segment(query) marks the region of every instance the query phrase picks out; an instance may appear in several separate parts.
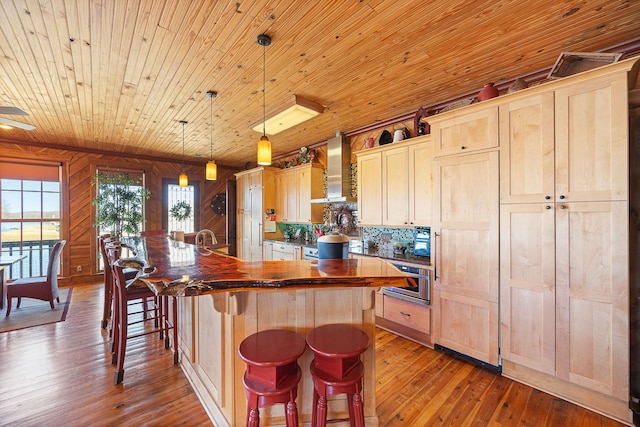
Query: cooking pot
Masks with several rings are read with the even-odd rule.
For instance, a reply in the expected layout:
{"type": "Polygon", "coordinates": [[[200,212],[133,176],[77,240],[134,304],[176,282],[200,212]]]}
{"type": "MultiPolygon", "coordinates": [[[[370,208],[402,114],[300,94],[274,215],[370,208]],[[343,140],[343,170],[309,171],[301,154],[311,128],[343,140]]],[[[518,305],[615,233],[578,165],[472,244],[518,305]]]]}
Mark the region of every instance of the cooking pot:
{"type": "Polygon", "coordinates": [[[319,237],[317,242],[318,248],[318,255],[319,259],[344,259],[348,258],[349,239],[348,236],[340,234],[330,234],[319,237]]]}

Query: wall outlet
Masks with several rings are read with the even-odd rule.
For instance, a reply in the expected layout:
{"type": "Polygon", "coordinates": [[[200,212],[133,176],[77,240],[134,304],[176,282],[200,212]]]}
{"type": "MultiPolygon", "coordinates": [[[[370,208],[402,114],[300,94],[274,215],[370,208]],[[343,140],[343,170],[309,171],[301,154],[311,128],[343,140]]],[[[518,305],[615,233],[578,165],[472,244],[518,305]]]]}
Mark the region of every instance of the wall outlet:
{"type": "Polygon", "coordinates": [[[390,242],[392,235],[392,234],[388,232],[384,232],[380,234],[380,238],[382,242],[390,242]]]}
{"type": "Polygon", "coordinates": [[[81,272],[82,271],[82,267],[83,266],[79,265],[77,267],[77,272],[81,272]]]}

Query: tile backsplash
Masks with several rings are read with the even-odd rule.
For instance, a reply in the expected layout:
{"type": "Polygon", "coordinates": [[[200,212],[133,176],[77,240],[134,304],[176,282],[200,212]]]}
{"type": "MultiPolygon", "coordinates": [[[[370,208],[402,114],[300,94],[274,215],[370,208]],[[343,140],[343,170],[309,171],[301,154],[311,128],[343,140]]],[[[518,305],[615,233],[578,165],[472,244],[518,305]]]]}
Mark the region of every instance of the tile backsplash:
{"type": "Polygon", "coordinates": [[[364,241],[372,241],[375,246],[381,251],[386,252],[393,252],[393,242],[398,241],[403,241],[410,245],[413,243],[413,239],[414,229],[410,228],[394,228],[372,227],[361,227],[361,236],[364,241]]]}

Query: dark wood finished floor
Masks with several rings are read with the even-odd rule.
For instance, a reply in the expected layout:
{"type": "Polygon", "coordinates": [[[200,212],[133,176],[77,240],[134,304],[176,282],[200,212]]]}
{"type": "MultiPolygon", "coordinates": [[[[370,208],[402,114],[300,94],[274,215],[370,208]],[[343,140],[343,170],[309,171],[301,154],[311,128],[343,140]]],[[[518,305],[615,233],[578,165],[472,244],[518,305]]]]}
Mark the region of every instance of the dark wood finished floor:
{"type": "MultiPolygon", "coordinates": [[[[203,426],[211,423],[180,368],[172,365],[170,354],[155,336],[133,341],[127,356],[124,385],[116,386],[112,383],[114,369],[110,362],[105,332],[100,329],[101,286],[89,285],[74,288],[68,319],[64,322],[0,334],[0,425],[23,426],[203,426]]],[[[494,373],[421,346],[379,329],[376,337],[377,401],[380,426],[608,426],[622,425],[592,412],[500,376],[494,373]]]]}

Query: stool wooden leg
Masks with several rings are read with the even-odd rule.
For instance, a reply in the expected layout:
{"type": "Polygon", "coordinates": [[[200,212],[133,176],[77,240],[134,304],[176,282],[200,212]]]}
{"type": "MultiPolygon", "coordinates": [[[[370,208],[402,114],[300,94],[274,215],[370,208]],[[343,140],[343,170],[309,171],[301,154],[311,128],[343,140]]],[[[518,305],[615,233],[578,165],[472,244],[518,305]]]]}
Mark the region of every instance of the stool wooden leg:
{"type": "Polygon", "coordinates": [[[259,419],[258,396],[251,393],[247,393],[247,412],[246,427],[259,427],[260,420],[259,419]]]}
{"type": "Polygon", "coordinates": [[[352,426],[361,427],[365,427],[364,421],[363,404],[360,393],[358,392],[353,395],[352,401],[350,407],[350,418],[352,426]]]}
{"type": "Polygon", "coordinates": [[[317,390],[315,385],[314,384],[313,398],[312,415],[311,419],[311,423],[312,427],[315,427],[317,424],[317,415],[318,395],[317,390]]]}
{"type": "Polygon", "coordinates": [[[293,399],[286,404],[286,427],[298,427],[298,416],[297,405],[293,399]]]}
{"type": "Polygon", "coordinates": [[[320,395],[318,399],[317,405],[316,410],[317,408],[317,418],[315,418],[315,422],[316,422],[315,426],[326,427],[327,415],[327,401],[326,396],[320,395]]]}

